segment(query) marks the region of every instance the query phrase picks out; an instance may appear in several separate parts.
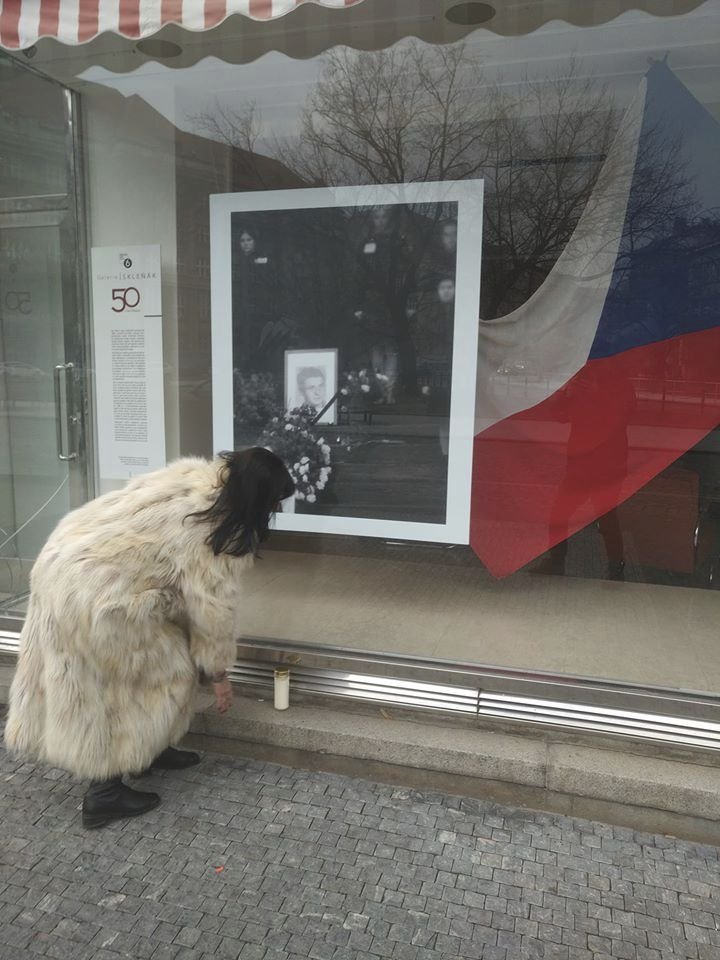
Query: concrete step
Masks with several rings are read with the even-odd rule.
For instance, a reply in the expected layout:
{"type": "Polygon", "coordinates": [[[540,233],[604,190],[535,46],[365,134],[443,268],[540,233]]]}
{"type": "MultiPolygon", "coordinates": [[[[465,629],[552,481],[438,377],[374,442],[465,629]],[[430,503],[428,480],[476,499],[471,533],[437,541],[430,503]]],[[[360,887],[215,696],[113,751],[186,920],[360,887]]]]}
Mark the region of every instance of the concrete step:
{"type": "MultiPolygon", "coordinates": [[[[222,717],[216,711],[211,697],[204,693],[198,698],[198,710],[187,742],[200,749],[258,758],[307,769],[341,773],[422,790],[433,789],[534,809],[550,811],[720,845],[720,756],[709,751],[682,750],[632,741],[521,726],[501,730],[485,722],[471,723],[429,714],[407,718],[385,708],[376,709],[339,701],[332,706],[294,704],[285,712],[274,711],[271,702],[237,694],[232,710],[222,717]]],[[[7,703],[7,692],[13,669],[0,665],[0,704],[7,703]]]]}
{"type": "Polygon", "coordinates": [[[353,705],[338,702],[337,706],[293,705],[286,712],[275,711],[270,702],[238,696],[230,713],[220,716],[207,696],[202,697],[189,740],[196,747],[258,758],[311,769],[343,773],[421,789],[433,789],[581,817],[694,840],[720,844],[720,765],[713,754],[688,752],[673,755],[660,746],[586,738],[575,740],[565,732],[560,740],[547,730],[537,735],[514,735],[480,726],[457,725],[436,716],[410,719],[394,717],[385,710],[372,714],[353,711],[353,705]]]}

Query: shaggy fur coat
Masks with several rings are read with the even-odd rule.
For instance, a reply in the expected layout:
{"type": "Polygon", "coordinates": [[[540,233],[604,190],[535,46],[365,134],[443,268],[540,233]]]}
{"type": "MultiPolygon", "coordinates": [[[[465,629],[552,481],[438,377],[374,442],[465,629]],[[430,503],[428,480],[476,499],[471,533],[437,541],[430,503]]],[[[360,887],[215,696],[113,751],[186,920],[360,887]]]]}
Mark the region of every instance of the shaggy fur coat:
{"type": "Polygon", "coordinates": [[[186,458],[156,472],[132,480],[124,489],[102,496],[66,516],[48,540],[32,569],[30,606],[21,637],[18,666],[11,690],[5,741],[10,750],[94,780],[143,771],[168,745],[177,743],[189,729],[199,672],[217,673],[233,665],[242,573],[253,560],[214,554],[205,541],[209,526],[187,515],[208,508],[218,494],[223,462],[186,458]]]}

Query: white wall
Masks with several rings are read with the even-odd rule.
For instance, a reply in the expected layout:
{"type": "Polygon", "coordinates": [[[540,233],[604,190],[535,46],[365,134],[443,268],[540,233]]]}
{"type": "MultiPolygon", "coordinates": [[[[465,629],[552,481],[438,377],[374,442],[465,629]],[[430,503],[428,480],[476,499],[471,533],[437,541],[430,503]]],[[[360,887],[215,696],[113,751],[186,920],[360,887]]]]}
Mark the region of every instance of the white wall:
{"type": "MultiPolygon", "coordinates": [[[[141,244],[161,244],[164,359],[166,367],[165,390],[166,456],[169,461],[179,455],[178,323],[177,300],[177,267],[175,171],[175,128],[137,97],[125,98],[112,92],[89,88],[84,95],[84,132],[89,214],[89,243],[90,247],[141,244]]],[[[103,424],[97,424],[97,430],[103,430],[103,424]]],[[[110,486],[103,484],[101,493],[110,486]]]]}

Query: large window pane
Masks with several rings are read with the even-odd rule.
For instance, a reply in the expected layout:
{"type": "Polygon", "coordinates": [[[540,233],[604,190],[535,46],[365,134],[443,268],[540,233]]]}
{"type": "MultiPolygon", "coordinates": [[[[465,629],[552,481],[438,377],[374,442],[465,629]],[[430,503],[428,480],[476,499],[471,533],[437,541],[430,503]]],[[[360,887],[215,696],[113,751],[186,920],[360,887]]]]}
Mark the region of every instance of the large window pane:
{"type": "MultiPolygon", "coordinates": [[[[150,63],[136,72],[115,73],[111,59],[87,59],[76,70],[85,105],[86,150],[91,188],[90,231],[93,244],[162,244],[168,456],[214,452],[211,277],[220,260],[211,243],[210,198],[217,195],[479,179],[485,182],[479,336],[472,544],[433,544],[396,537],[283,532],[277,534],[251,578],[245,632],[716,692],[720,673],[715,635],[720,532],[719,381],[715,338],[719,300],[717,163],[720,80],[717,64],[720,7],[710,1],[672,18],[631,11],[605,24],[576,26],[554,21],[511,37],[480,29],[457,43],[440,45],[407,38],[389,49],[361,52],[340,45],[301,61],[273,52],[243,65],[224,63],[212,34],[200,40],[208,57],[185,69],[150,63]]],[[[411,210],[391,225],[374,224],[368,208],[356,241],[345,221],[333,247],[316,219],[295,215],[270,228],[260,213],[238,218],[227,268],[235,344],[235,443],[265,442],[275,417],[284,416],[285,351],[338,348],[338,375],[364,373],[367,398],[345,403],[334,437],[350,439],[336,450],[311,512],[333,517],[344,500],[357,506],[371,487],[389,509],[440,515],[443,506],[426,477],[443,466],[443,385],[457,367],[437,365],[419,337],[425,313],[441,312],[440,283],[448,278],[438,264],[387,290],[407,322],[417,362],[408,366],[397,324],[354,350],[350,331],[372,313],[343,263],[349,249],[380,251],[384,229],[399,247],[414,243],[411,210]]],[[[449,251],[455,218],[446,211],[441,218],[449,251]]]]}

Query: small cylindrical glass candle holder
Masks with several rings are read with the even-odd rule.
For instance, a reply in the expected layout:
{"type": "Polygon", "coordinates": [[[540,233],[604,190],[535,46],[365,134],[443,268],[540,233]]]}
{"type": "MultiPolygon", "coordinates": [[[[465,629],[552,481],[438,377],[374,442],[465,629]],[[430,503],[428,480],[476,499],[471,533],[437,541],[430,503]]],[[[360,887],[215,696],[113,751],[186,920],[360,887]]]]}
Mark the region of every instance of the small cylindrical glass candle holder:
{"type": "Polygon", "coordinates": [[[274,707],[278,710],[286,710],[289,706],[289,694],[290,672],[287,668],[279,668],[274,670],[274,707]]]}

